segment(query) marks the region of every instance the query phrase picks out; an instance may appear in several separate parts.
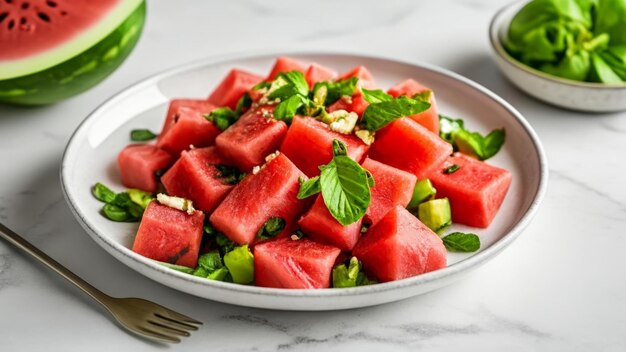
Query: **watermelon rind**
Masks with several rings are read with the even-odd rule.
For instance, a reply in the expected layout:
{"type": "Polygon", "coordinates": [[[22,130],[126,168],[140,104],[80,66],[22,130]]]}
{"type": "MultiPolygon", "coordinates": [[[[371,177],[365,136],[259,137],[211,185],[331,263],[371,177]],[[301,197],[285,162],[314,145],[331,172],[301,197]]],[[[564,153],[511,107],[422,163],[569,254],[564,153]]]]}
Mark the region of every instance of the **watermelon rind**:
{"type": "Polygon", "coordinates": [[[143,28],[146,12],[145,0],[124,0],[116,9],[84,36],[80,36],[73,42],[65,46],[62,51],[55,50],[39,55],[32,59],[14,60],[8,63],[0,63],[0,102],[24,105],[41,105],[54,103],[78,94],[96,85],[114,71],[126,58],[136,45],[143,28]]]}

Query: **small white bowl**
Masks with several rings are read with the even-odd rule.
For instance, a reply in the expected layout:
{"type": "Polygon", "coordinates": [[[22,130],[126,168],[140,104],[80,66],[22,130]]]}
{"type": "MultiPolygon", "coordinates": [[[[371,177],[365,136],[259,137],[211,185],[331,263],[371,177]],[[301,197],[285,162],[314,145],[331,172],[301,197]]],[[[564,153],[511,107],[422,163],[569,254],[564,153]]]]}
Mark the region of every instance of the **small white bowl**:
{"type": "Polygon", "coordinates": [[[515,15],[528,1],[524,0],[515,2],[504,7],[493,17],[489,28],[490,40],[494,55],[495,62],[501,71],[513,84],[526,93],[538,99],[551,104],[568,109],[591,112],[612,112],[626,110],[626,84],[615,85],[574,81],[550,75],[535,69],[520,62],[508,54],[502,44],[507,35],[510,22],[515,15]]]}

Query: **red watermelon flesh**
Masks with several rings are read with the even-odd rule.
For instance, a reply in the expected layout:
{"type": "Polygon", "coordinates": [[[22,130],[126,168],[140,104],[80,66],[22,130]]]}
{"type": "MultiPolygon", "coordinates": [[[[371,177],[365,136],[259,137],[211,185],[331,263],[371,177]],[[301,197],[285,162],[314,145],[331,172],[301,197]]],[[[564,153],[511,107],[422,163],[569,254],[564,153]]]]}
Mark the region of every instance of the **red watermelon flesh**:
{"type": "Polygon", "coordinates": [[[307,65],[306,65],[298,60],[292,58],[286,57],[278,57],[266,80],[267,81],[272,81],[277,77],[279,73],[283,72],[298,71],[305,74],[307,70],[307,65]]]}
{"type": "Polygon", "coordinates": [[[304,175],[285,155],[280,154],[270,161],[256,174],[249,175],[238,184],[215,210],[209,219],[214,227],[239,245],[246,244],[252,244],[255,240],[258,231],[269,218],[280,217],[286,222],[286,229],[292,229],[298,218],[304,211],[307,201],[297,199],[297,195],[300,185],[298,179],[304,175]]]}
{"type": "Polygon", "coordinates": [[[329,212],[320,194],[311,208],[299,221],[300,228],[310,238],[315,241],[331,245],[345,251],[350,251],[357,242],[360,236],[361,220],[347,226],[341,225],[329,212]]]}
{"type": "Polygon", "coordinates": [[[316,82],[325,81],[331,81],[337,76],[337,72],[327,67],[314,63],[309,66],[306,72],[305,78],[310,88],[313,88],[316,82]]]}
{"type": "Polygon", "coordinates": [[[161,177],[161,181],[169,195],[180,197],[192,200],[195,207],[209,215],[225,197],[234,186],[229,184],[224,183],[223,179],[219,177],[219,173],[214,164],[228,164],[217,152],[216,147],[209,147],[207,148],[199,148],[188,151],[183,151],[177,162],[161,177]]]}
{"type": "Polygon", "coordinates": [[[433,133],[413,120],[408,118],[400,118],[390,123],[380,130],[376,132],[375,140],[371,147],[369,156],[376,160],[414,174],[419,178],[426,178],[429,173],[444,162],[447,157],[452,153],[453,149],[451,145],[440,138],[439,135],[433,133]]]}
{"type": "Polygon", "coordinates": [[[257,286],[278,288],[301,289],[324,288],[330,287],[332,269],[336,259],[340,252],[338,248],[318,243],[307,239],[293,240],[289,238],[280,238],[259,243],[254,248],[255,282],[257,286]]]}
{"type": "Polygon", "coordinates": [[[372,89],[375,87],[375,83],[374,78],[370,71],[364,66],[360,65],[360,66],[355,67],[348,71],[340,75],[336,80],[343,80],[348,78],[355,77],[359,79],[357,84],[358,88],[364,87],[362,88],[372,89]]]}
{"type": "Polygon", "coordinates": [[[208,97],[208,101],[219,107],[230,107],[231,109],[235,109],[238,101],[244,93],[263,80],[261,76],[238,69],[232,69],[222,81],[208,97]]]}
{"type": "Polygon", "coordinates": [[[347,98],[343,97],[338,100],[327,108],[330,113],[337,110],[345,110],[350,112],[354,112],[360,116],[362,116],[369,103],[364,99],[360,91],[351,97],[347,98]]]}
{"type": "Polygon", "coordinates": [[[400,83],[399,83],[388,90],[388,93],[394,97],[403,96],[413,96],[413,95],[427,91],[431,91],[430,100],[431,107],[426,111],[410,116],[410,118],[414,120],[434,133],[439,135],[439,116],[434,92],[427,87],[412,79],[408,79],[400,83]]]}
{"type": "Polygon", "coordinates": [[[263,107],[250,111],[245,114],[234,124],[217,137],[216,141],[216,145],[219,151],[226,159],[230,160],[234,163],[242,170],[248,172],[255,166],[263,164],[266,156],[278,150],[287,132],[288,127],[285,122],[276,120],[270,116],[274,107],[263,107]]]}
{"type": "Polygon", "coordinates": [[[453,222],[459,223],[471,226],[484,228],[488,227],[496,215],[504,199],[512,180],[512,176],[510,172],[464,155],[459,153],[455,153],[433,172],[428,176],[437,190],[437,197],[448,197],[450,204],[453,222]],[[455,164],[460,167],[457,171],[447,174],[443,173],[445,169],[455,164]]]}
{"type": "Polygon", "coordinates": [[[358,259],[362,261],[365,272],[379,281],[384,282],[397,280],[410,277],[446,267],[446,250],[441,239],[431,230],[423,224],[402,206],[397,206],[392,209],[377,223],[369,229],[357,244],[352,252],[358,259]]]}
{"type": "Polygon", "coordinates": [[[170,101],[167,113],[166,118],[164,123],[160,134],[159,139],[164,135],[166,135],[170,128],[174,126],[178,119],[179,108],[189,108],[193,110],[197,110],[204,114],[208,114],[214,110],[216,106],[206,100],[196,99],[174,99],[170,101]]]}
{"type": "Polygon", "coordinates": [[[170,154],[154,145],[148,144],[131,144],[124,148],[118,156],[118,164],[121,175],[123,186],[130,188],[134,188],[153,193],[157,190],[156,172],[167,168],[176,160],[170,154]]]}
{"type": "Polygon", "coordinates": [[[204,147],[214,145],[216,136],[221,132],[215,125],[204,117],[206,113],[206,107],[198,108],[183,106],[179,106],[175,111],[174,117],[169,124],[165,126],[157,142],[158,146],[174,155],[178,155],[184,150],[188,150],[192,144],[195,147],[204,147]]]}
{"type": "Polygon", "coordinates": [[[379,162],[370,158],[366,158],[362,165],[366,170],[370,171],[374,178],[375,184],[371,189],[371,200],[370,205],[365,215],[369,220],[371,224],[375,224],[393,208],[396,206],[406,207],[412,198],[413,190],[417,180],[416,176],[407,172],[379,162]]]}
{"type": "Polygon", "coordinates": [[[330,130],[328,126],[322,122],[310,117],[295,116],[280,149],[293,163],[309,177],[313,177],[319,175],[320,171],[318,166],[327,164],[331,161],[333,156],[332,149],[332,140],[337,139],[343,141],[347,147],[348,156],[359,163],[367,152],[368,148],[361,140],[353,135],[341,134],[330,130]]]}
{"type": "Polygon", "coordinates": [[[144,213],[133,245],[132,250],[137,253],[154,260],[194,268],[196,267],[203,231],[204,214],[200,211],[196,211],[191,215],[179,210],[162,205],[155,201],[151,201],[148,205],[144,213]]]}

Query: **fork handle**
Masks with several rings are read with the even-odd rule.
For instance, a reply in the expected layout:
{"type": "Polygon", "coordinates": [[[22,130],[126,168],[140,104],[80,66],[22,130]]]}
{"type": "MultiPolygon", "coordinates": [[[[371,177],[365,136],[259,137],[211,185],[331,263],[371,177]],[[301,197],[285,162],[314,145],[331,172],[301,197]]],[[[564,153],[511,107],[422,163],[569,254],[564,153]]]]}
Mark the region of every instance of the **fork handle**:
{"type": "Polygon", "coordinates": [[[19,249],[20,249],[36,259],[79,288],[95,300],[106,307],[107,307],[106,303],[111,300],[111,297],[100,291],[49,256],[19,235],[5,226],[4,224],[0,223],[0,236],[19,249]]]}

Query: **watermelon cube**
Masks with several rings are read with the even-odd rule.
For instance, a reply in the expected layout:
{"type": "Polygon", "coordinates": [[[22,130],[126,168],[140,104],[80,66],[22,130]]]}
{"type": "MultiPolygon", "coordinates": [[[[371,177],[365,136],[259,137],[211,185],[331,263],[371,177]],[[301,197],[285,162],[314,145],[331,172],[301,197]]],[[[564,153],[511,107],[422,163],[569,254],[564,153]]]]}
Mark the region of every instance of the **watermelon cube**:
{"type": "Polygon", "coordinates": [[[196,211],[191,215],[185,212],[152,201],[148,205],[143,215],[132,249],[135,252],[153,260],[194,268],[196,267],[203,232],[204,214],[200,211],[196,211]]]}
{"type": "Polygon", "coordinates": [[[361,140],[353,135],[348,135],[335,132],[330,130],[328,126],[322,122],[310,117],[305,117],[295,116],[280,149],[293,163],[309,177],[317,176],[320,173],[319,166],[329,163],[333,158],[332,147],[332,140],[337,139],[343,141],[347,147],[348,156],[358,162],[362,160],[368,149],[368,146],[364,144],[361,140]]]}
{"type": "Polygon", "coordinates": [[[446,249],[441,239],[431,230],[423,224],[402,206],[395,206],[383,218],[366,232],[359,241],[352,252],[363,264],[364,271],[370,276],[381,282],[393,281],[414,276],[442,268],[446,266],[446,249]]]}
{"type": "Polygon", "coordinates": [[[441,138],[413,120],[409,118],[400,118],[390,123],[380,130],[376,132],[375,140],[370,149],[370,157],[384,163],[414,174],[419,178],[425,178],[430,172],[443,163],[453,150],[452,146],[441,138]]]}
{"type": "Polygon", "coordinates": [[[208,97],[208,101],[219,107],[230,107],[231,109],[235,109],[238,101],[244,93],[263,80],[261,76],[238,69],[232,69],[222,81],[208,97]]]}
{"type": "Polygon", "coordinates": [[[399,83],[388,90],[388,93],[394,97],[403,96],[408,96],[410,97],[416,94],[422,93],[430,90],[431,92],[429,101],[431,105],[429,109],[420,113],[410,116],[410,118],[414,120],[434,133],[439,135],[439,116],[436,102],[434,92],[413,79],[409,79],[399,83]]]}
{"type": "Polygon", "coordinates": [[[256,244],[254,248],[254,262],[255,282],[257,286],[278,288],[301,289],[324,288],[330,287],[332,269],[336,259],[340,253],[340,249],[305,239],[293,240],[289,238],[280,238],[256,244]]]}
{"type": "Polygon", "coordinates": [[[172,155],[152,144],[131,144],[124,148],[118,156],[118,164],[121,175],[123,186],[130,188],[135,188],[153,193],[157,190],[157,183],[156,172],[164,170],[171,166],[175,159],[172,155]]]}
{"type": "Polygon", "coordinates": [[[161,181],[169,195],[180,197],[192,200],[195,207],[209,215],[225,197],[235,185],[226,183],[220,176],[215,164],[229,164],[217,152],[216,147],[208,147],[206,148],[199,148],[188,151],[182,151],[181,156],[173,166],[161,177],[161,181]]]}
{"type": "Polygon", "coordinates": [[[283,233],[287,233],[295,227],[298,218],[304,211],[308,201],[297,199],[297,194],[300,187],[299,178],[305,176],[284,154],[279,154],[271,160],[255,174],[251,174],[245,178],[228,194],[224,200],[215,210],[209,219],[213,226],[233,241],[240,245],[251,244],[255,241],[257,233],[268,219],[274,217],[280,217],[287,223],[283,233]]]}
{"type": "Polygon", "coordinates": [[[343,97],[338,100],[327,108],[330,113],[337,110],[345,110],[349,112],[354,112],[361,117],[369,104],[363,97],[360,92],[356,93],[351,97],[343,97]]]}
{"type": "Polygon", "coordinates": [[[336,80],[343,80],[351,77],[355,77],[359,79],[357,85],[360,89],[362,87],[370,89],[374,88],[375,86],[374,78],[370,71],[364,66],[360,65],[360,66],[355,67],[348,71],[340,75],[336,80]]]}
{"type": "Polygon", "coordinates": [[[330,214],[320,193],[313,205],[309,210],[299,221],[300,229],[310,238],[318,242],[331,245],[345,251],[350,251],[357,242],[360,236],[361,224],[361,220],[347,226],[342,225],[330,214]]]}
{"type": "Polygon", "coordinates": [[[309,66],[306,72],[305,78],[310,88],[313,88],[316,82],[325,81],[331,81],[337,76],[337,72],[331,69],[321,65],[314,63],[309,66]]]}
{"type": "Polygon", "coordinates": [[[279,73],[283,72],[298,71],[305,74],[307,70],[307,66],[303,63],[298,60],[292,58],[286,57],[278,57],[267,78],[266,81],[272,81],[277,77],[279,73]]]}
{"type": "Polygon", "coordinates": [[[168,110],[168,115],[161,133],[157,141],[158,146],[174,155],[179,155],[182,151],[190,148],[190,144],[196,147],[204,147],[214,145],[216,136],[221,132],[214,124],[206,119],[204,115],[216,108],[214,106],[210,107],[206,105],[199,106],[185,105],[179,102],[172,102],[170,106],[171,113],[168,110]],[[174,109],[171,105],[175,105],[174,109]]]}
{"type": "Polygon", "coordinates": [[[161,131],[161,136],[167,134],[168,130],[174,125],[178,119],[178,110],[182,107],[190,108],[191,109],[200,111],[204,114],[208,114],[214,110],[216,106],[206,100],[198,99],[174,99],[170,101],[167,113],[166,118],[161,131]]]}
{"type": "Polygon", "coordinates": [[[235,123],[218,136],[216,140],[216,145],[220,153],[226,158],[230,160],[242,170],[248,172],[255,166],[263,164],[266,156],[278,150],[287,132],[288,127],[285,122],[276,120],[271,117],[272,107],[262,107],[250,111],[245,114],[235,123]]]}
{"type": "Polygon", "coordinates": [[[373,175],[375,184],[371,189],[371,200],[370,205],[365,215],[371,224],[375,224],[393,208],[398,205],[406,208],[412,197],[413,189],[417,181],[417,177],[410,173],[379,162],[367,157],[361,165],[373,175]]]}
{"type": "Polygon", "coordinates": [[[437,190],[437,197],[448,197],[452,213],[452,221],[471,226],[484,228],[488,227],[496,215],[504,199],[512,180],[512,176],[510,172],[459,153],[456,153],[450,157],[439,167],[428,176],[437,190]],[[459,169],[451,173],[445,173],[444,170],[453,165],[458,165],[459,169]]]}

